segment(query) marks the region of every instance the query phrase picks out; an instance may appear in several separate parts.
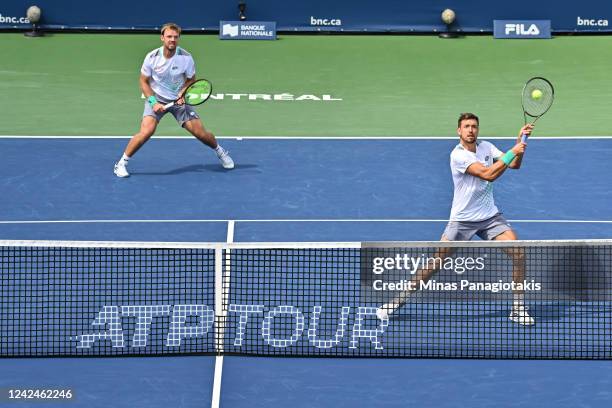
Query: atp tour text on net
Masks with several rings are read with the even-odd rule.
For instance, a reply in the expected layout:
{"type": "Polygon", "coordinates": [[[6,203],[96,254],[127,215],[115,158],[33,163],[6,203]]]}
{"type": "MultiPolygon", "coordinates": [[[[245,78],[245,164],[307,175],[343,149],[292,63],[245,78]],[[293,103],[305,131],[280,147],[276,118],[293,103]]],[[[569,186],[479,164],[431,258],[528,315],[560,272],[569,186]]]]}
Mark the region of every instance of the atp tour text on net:
{"type": "MultiPolygon", "coordinates": [[[[311,306],[308,311],[292,305],[280,305],[270,308],[262,304],[228,304],[227,315],[238,317],[233,330],[229,330],[233,335],[232,347],[240,349],[254,340],[246,336],[248,326],[259,326],[258,334],[267,346],[274,348],[284,348],[293,346],[302,339],[304,331],[309,344],[316,349],[329,349],[343,344],[344,337],[348,337],[348,349],[355,349],[364,344],[379,350],[384,349],[381,337],[390,323],[387,318],[381,319],[376,316],[376,308],[363,306],[341,306],[338,314],[332,318],[336,331],[328,334],[329,310],[324,311],[322,305],[311,306]],[[273,329],[278,323],[278,318],[286,323],[282,334],[273,329]]],[[[180,347],[186,339],[203,338],[211,332],[215,319],[215,312],[210,306],[201,304],[184,304],[180,305],[104,305],[90,325],[103,330],[97,332],[80,334],[69,339],[77,342],[77,349],[91,349],[95,343],[109,341],[112,348],[144,348],[148,346],[154,318],[170,317],[164,341],[164,346],[170,348],[180,347]],[[135,328],[130,344],[126,336],[127,332],[124,328],[124,320],[135,320],[135,328]],[[197,317],[197,324],[188,323],[191,317],[197,317]]],[[[224,330],[230,329],[227,325],[223,325],[224,330]]]]}
{"type": "MultiPolygon", "coordinates": [[[[486,266],[486,256],[478,257],[429,257],[424,254],[415,258],[406,254],[397,254],[391,257],[376,257],[372,259],[371,272],[378,277],[386,272],[394,271],[413,276],[419,271],[432,270],[450,270],[459,275],[472,271],[483,271],[486,266]]],[[[460,290],[471,291],[488,291],[494,293],[506,291],[542,291],[542,285],[538,282],[524,280],[520,282],[498,280],[494,282],[473,282],[467,279],[462,279],[458,282],[439,282],[435,280],[417,280],[402,279],[392,282],[387,282],[382,279],[374,279],[371,287],[376,291],[410,291],[419,290],[442,291],[456,291],[460,290]]]]}
{"type": "MultiPolygon", "coordinates": [[[[224,326],[232,336],[231,345],[239,349],[253,340],[246,337],[247,327],[259,326],[258,335],[267,346],[274,348],[291,347],[305,337],[309,344],[316,349],[328,349],[341,345],[348,336],[348,349],[357,349],[362,343],[379,350],[383,349],[382,337],[389,324],[389,319],[377,317],[377,307],[357,305],[342,305],[337,311],[325,310],[321,304],[309,305],[306,309],[288,304],[269,306],[262,304],[239,304],[229,303],[226,310],[227,316],[235,327],[224,326]],[[282,333],[275,332],[274,328],[278,323],[278,318],[288,323],[282,333]],[[335,331],[330,334],[328,324],[321,322],[331,318],[335,331]]],[[[110,341],[113,348],[135,347],[147,347],[153,319],[167,317],[170,321],[164,341],[165,348],[180,347],[185,339],[203,337],[210,333],[215,321],[215,313],[212,307],[202,304],[158,305],[104,305],[90,325],[103,330],[70,337],[80,349],[88,349],[101,341],[110,341]],[[124,319],[135,319],[135,328],[130,345],[124,329],[124,319]],[[197,317],[197,323],[189,322],[192,317],[197,317]]],[[[542,285],[534,280],[518,282],[498,280],[494,282],[473,282],[463,278],[458,282],[441,282],[415,279],[420,272],[428,268],[440,271],[451,271],[459,275],[472,271],[484,271],[487,267],[487,255],[476,257],[434,257],[423,254],[416,257],[398,253],[393,256],[372,258],[367,264],[368,272],[381,278],[372,280],[372,288],[376,291],[430,290],[435,291],[487,291],[495,293],[503,291],[542,291],[542,285]],[[399,273],[407,278],[392,282],[385,282],[382,277],[399,273]]]]}

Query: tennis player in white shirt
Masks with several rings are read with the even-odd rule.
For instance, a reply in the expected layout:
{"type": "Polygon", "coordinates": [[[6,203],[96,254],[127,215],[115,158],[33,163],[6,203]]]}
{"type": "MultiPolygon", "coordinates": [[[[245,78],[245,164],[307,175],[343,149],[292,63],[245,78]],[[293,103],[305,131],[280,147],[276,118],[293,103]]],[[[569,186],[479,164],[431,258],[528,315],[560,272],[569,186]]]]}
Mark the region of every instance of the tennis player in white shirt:
{"type": "Polygon", "coordinates": [[[204,144],[214,150],[222,166],[227,169],[234,169],[234,163],[228,152],[219,145],[214,135],[204,127],[200,118],[194,108],[184,103],[184,98],[180,98],[175,105],[165,109],[164,105],[177,99],[190,85],[196,81],[195,63],[190,53],[178,46],[181,32],[181,28],[173,23],[166,23],[161,30],[161,36],[162,46],[148,53],[142,65],[140,79],[140,86],[146,99],[140,131],[131,138],[121,158],[114,166],[115,175],[122,178],[130,176],[127,167],[130,159],[149,139],[154,133],[159,122],[166,113],[170,112],[179,124],[204,144]]]}
{"type": "MultiPolygon", "coordinates": [[[[457,131],[459,138],[459,143],[450,154],[450,164],[454,185],[454,194],[450,218],[442,236],[441,241],[469,241],[477,234],[482,240],[518,240],[517,235],[495,204],[493,196],[493,182],[501,176],[507,168],[519,169],[526,149],[526,144],[521,141],[521,134],[530,135],[534,125],[528,124],[521,128],[516,145],[505,153],[501,151],[491,143],[486,141],[478,141],[479,127],[479,119],[474,113],[462,113],[459,118],[457,131]]],[[[514,290],[513,295],[513,304],[509,317],[513,322],[524,325],[531,325],[536,322],[529,314],[524,302],[524,290],[514,290]]],[[[523,284],[525,276],[525,257],[524,250],[520,248],[503,248],[513,263],[513,282],[523,284]]],[[[387,318],[405,304],[412,291],[404,291],[390,302],[377,309],[378,318],[387,318]]],[[[441,268],[439,264],[433,264],[418,270],[411,279],[415,282],[426,281],[441,268]]],[[[443,259],[452,254],[454,248],[440,248],[434,258],[443,259]]]]}

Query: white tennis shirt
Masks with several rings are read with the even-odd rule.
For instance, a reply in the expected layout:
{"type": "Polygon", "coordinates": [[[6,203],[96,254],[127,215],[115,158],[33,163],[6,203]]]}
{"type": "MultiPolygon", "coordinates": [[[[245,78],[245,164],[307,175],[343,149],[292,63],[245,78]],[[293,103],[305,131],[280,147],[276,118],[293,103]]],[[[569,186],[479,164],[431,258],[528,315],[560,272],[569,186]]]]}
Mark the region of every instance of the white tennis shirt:
{"type": "Polygon", "coordinates": [[[191,54],[178,46],[174,55],[170,58],[166,59],[163,54],[163,46],[148,53],[144,60],[141,70],[142,74],[152,79],[149,82],[156,95],[168,100],[177,100],[179,93],[185,82],[186,78],[193,78],[195,75],[195,64],[191,54]]]}
{"type": "Polygon", "coordinates": [[[498,213],[499,211],[494,202],[493,193],[493,187],[492,183],[471,175],[466,172],[467,169],[472,163],[479,162],[487,167],[491,166],[495,160],[504,154],[491,143],[486,141],[477,142],[476,152],[474,153],[467,150],[459,143],[450,154],[450,164],[454,186],[454,194],[450,218],[451,221],[481,221],[492,217],[498,213]]]}

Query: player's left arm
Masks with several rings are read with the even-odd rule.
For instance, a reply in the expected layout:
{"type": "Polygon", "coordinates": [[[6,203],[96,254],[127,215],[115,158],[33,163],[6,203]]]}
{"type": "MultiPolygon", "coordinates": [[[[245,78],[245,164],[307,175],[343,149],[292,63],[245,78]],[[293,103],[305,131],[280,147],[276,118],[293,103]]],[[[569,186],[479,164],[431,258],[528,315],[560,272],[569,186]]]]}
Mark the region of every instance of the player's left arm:
{"type": "MultiPolygon", "coordinates": [[[[530,135],[533,129],[533,124],[528,124],[520,128],[516,143],[521,143],[523,134],[530,135]]],[[[507,167],[511,169],[520,169],[524,153],[517,153],[515,158],[512,161],[507,167]]],[[[499,151],[496,147],[493,147],[494,151],[496,151],[496,156],[494,160],[497,161],[501,159],[503,152],[499,151]]]]}
{"type": "MultiPolygon", "coordinates": [[[[527,136],[531,135],[534,125],[532,124],[526,124],[526,125],[522,127],[519,131],[519,133],[517,139],[517,143],[521,142],[522,138],[522,135],[527,135],[527,136]]],[[[519,153],[515,158],[510,164],[508,167],[512,169],[520,169],[521,166],[524,153],[519,153]]]]}

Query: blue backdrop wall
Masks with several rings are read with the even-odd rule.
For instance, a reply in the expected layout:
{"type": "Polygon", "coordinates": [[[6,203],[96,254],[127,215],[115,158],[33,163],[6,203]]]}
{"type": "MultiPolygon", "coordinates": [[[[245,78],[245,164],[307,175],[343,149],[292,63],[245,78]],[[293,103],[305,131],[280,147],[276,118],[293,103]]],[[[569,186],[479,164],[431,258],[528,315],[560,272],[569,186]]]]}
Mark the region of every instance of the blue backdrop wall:
{"type": "MultiPolygon", "coordinates": [[[[493,20],[523,19],[551,20],[553,32],[585,32],[611,31],[608,21],[612,19],[612,0],[586,0],[564,3],[557,0],[391,0],[245,0],[247,19],[255,21],[276,21],[279,31],[366,31],[433,32],[445,29],[440,17],[442,10],[452,8],[458,17],[454,28],[466,32],[492,32],[493,20]]],[[[29,26],[24,14],[28,6],[36,3],[43,11],[42,26],[55,29],[155,29],[167,21],[174,21],[188,30],[218,30],[220,20],[236,20],[238,16],[238,0],[184,0],[170,6],[168,0],[107,0],[103,1],[85,0],[1,0],[0,5],[0,29],[22,29],[29,26]]]]}

